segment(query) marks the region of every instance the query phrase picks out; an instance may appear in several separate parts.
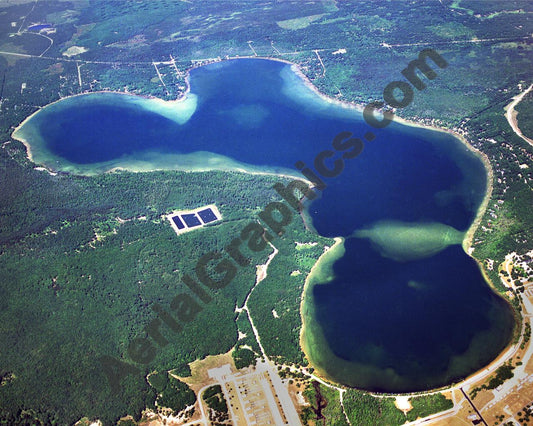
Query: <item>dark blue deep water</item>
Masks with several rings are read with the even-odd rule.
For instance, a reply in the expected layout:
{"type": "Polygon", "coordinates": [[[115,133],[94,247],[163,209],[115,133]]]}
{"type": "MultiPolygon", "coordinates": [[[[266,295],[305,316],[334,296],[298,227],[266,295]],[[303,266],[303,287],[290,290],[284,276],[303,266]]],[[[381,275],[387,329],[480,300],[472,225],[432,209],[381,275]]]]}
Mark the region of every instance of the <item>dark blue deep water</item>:
{"type": "Polygon", "coordinates": [[[322,236],[346,236],[344,256],[333,265],[334,280],[312,288],[316,323],[326,341],[330,355],[311,357],[320,369],[341,383],[379,391],[411,391],[444,385],[468,375],[491,361],[509,342],[513,324],[511,313],[505,303],[491,292],[474,261],[464,253],[460,245],[452,245],[429,257],[405,261],[384,257],[367,238],[350,238],[354,231],[367,228],[380,221],[398,221],[411,224],[440,223],[464,232],[470,226],[485,192],[486,176],[482,163],[456,139],[448,134],[395,124],[381,130],[371,129],[357,112],[326,102],[311,92],[284,63],[262,60],[243,59],[205,66],[192,71],[190,77],[191,92],[198,100],[190,118],[176,121],[143,106],[146,100],[132,101],[131,97],[117,94],[96,94],[67,99],[46,108],[31,118],[21,131],[31,144],[33,137],[41,140],[35,158],[51,167],[104,163],[115,166],[146,154],[185,154],[201,151],[217,154],[248,165],[297,172],[293,164],[300,160],[311,166],[317,153],[331,147],[331,141],[339,132],[348,131],[359,137],[372,130],[376,136],[359,157],[346,161],[346,168],[337,178],[325,179],[327,186],[321,197],[308,206],[314,227],[322,236]]]}

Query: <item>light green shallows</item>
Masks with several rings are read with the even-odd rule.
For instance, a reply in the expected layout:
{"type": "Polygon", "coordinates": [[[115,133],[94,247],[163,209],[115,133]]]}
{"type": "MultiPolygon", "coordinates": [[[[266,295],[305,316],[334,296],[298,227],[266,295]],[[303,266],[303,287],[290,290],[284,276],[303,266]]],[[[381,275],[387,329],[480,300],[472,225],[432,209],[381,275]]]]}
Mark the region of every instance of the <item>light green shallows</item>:
{"type": "Polygon", "coordinates": [[[371,241],[374,248],[379,251],[382,256],[397,261],[409,261],[429,257],[434,255],[451,245],[461,244],[464,237],[464,232],[459,231],[452,227],[441,223],[429,222],[404,222],[403,221],[378,221],[369,228],[355,231],[351,236],[357,238],[367,238],[371,241]]]}

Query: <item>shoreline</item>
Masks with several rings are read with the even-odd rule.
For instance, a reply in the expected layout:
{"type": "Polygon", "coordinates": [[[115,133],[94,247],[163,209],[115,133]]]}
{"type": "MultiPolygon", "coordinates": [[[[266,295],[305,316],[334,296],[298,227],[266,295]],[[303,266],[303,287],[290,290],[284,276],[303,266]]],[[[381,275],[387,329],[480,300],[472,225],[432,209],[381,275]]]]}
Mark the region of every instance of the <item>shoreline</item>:
{"type": "MultiPolygon", "coordinates": [[[[485,280],[491,289],[497,293],[492,282],[485,273],[483,261],[479,261],[472,256],[474,235],[480,225],[491,198],[493,189],[493,171],[488,157],[469,143],[465,136],[450,129],[427,124],[400,117],[395,114],[393,120],[402,125],[447,133],[456,138],[479,158],[485,167],[487,178],[487,184],[484,197],[477,210],[476,217],[466,232],[462,244],[464,252],[476,261],[485,280]]],[[[34,163],[31,145],[21,137],[14,137],[24,124],[42,109],[66,99],[94,94],[103,94],[112,93],[150,100],[166,105],[170,105],[184,101],[190,91],[190,71],[196,68],[210,64],[194,65],[185,72],[186,89],[181,96],[174,100],[167,101],[151,96],[113,90],[89,92],[66,96],[40,107],[20,123],[11,134],[12,138],[21,142],[26,147],[28,159],[34,163]]],[[[326,102],[357,111],[362,113],[364,105],[335,98],[321,92],[303,72],[298,64],[279,58],[252,56],[228,57],[220,61],[243,59],[255,59],[276,61],[289,65],[291,69],[312,92],[326,102]]],[[[306,353],[307,346],[303,335],[306,326],[303,313],[306,303],[306,293],[309,289],[309,282],[318,268],[324,261],[325,255],[344,240],[339,237],[335,237],[335,243],[321,255],[311,269],[306,279],[302,293],[300,305],[300,314],[302,321],[302,328],[300,332],[300,346],[307,360],[311,361],[306,353]]],[[[284,178],[301,180],[308,184],[312,184],[303,177],[284,173],[254,171],[243,168],[208,168],[182,171],[188,172],[225,171],[261,175],[278,176],[284,178]]],[[[129,172],[148,172],[167,169],[163,168],[139,169],[117,166],[105,171],[110,172],[120,170],[125,170],[129,172]]],[[[494,361],[498,359],[508,348],[511,342],[494,361]]],[[[471,374],[474,375],[488,367],[483,368],[471,374]]],[[[47,168],[48,171],[56,172],[57,170],[47,168]]]]}
{"type": "MultiPolygon", "coordinates": [[[[91,92],[87,92],[70,95],[60,98],[46,105],[37,107],[37,110],[20,122],[11,133],[11,138],[20,142],[26,147],[27,155],[28,160],[43,168],[51,174],[59,172],[59,170],[35,163],[31,144],[21,135],[16,135],[27,122],[35,115],[43,109],[65,100],[84,96],[100,94],[112,94],[123,95],[148,100],[164,106],[169,106],[186,101],[187,96],[190,92],[190,71],[203,65],[190,67],[185,77],[186,89],[181,96],[173,100],[166,100],[148,95],[141,95],[129,92],[125,92],[114,90],[102,90],[91,92]]],[[[213,167],[186,169],[168,169],[164,167],[160,168],[144,168],[126,167],[118,165],[111,167],[102,173],[110,173],[118,171],[125,171],[135,173],[142,173],[166,170],[176,170],[186,172],[195,172],[199,173],[213,171],[237,172],[255,175],[278,176],[284,178],[303,181],[312,188],[314,187],[313,183],[296,171],[292,174],[284,172],[279,173],[274,171],[260,171],[246,168],[241,165],[238,167],[219,168],[213,167]]],[[[290,62],[279,58],[273,59],[265,57],[258,57],[251,56],[247,57],[234,57],[226,60],[234,60],[244,58],[270,60],[275,60],[290,65],[294,64],[290,62]]],[[[84,173],[67,172],[77,175],[88,175],[84,173]]]]}
{"type": "MultiPolygon", "coordinates": [[[[21,136],[15,136],[16,133],[20,131],[25,124],[38,113],[42,110],[65,100],[84,96],[100,94],[115,94],[136,97],[149,100],[164,102],[181,102],[185,99],[185,95],[173,101],[165,101],[155,97],[150,97],[127,92],[122,92],[114,90],[106,91],[100,91],[88,92],[65,96],[43,106],[38,106],[36,111],[26,117],[23,121],[19,123],[11,133],[11,138],[20,142],[27,148],[27,158],[32,162],[34,162],[30,143],[21,136]]],[[[58,172],[60,170],[53,170],[54,172],[58,172]]]]}
{"type": "MultiPolygon", "coordinates": [[[[472,254],[475,248],[473,247],[473,241],[474,235],[481,223],[493,193],[493,183],[494,175],[492,167],[488,158],[485,154],[469,144],[464,136],[457,134],[453,134],[459,139],[482,161],[487,175],[487,184],[484,197],[477,210],[476,216],[465,234],[462,245],[465,252],[478,263],[480,267],[483,267],[483,263],[475,258],[472,254]]],[[[492,285],[489,279],[487,282],[492,285]]]]}
{"type": "Polygon", "coordinates": [[[163,168],[135,170],[119,166],[116,166],[103,173],[121,172],[122,171],[132,173],[146,173],[158,171],[177,171],[185,173],[198,173],[215,172],[242,173],[252,175],[281,177],[285,179],[300,180],[313,187],[313,183],[302,177],[285,173],[272,172],[266,171],[260,171],[243,168],[197,168],[184,170],[180,169],[171,169],[163,168]]]}
{"type": "MultiPolygon", "coordinates": [[[[189,69],[185,77],[186,89],[181,96],[173,100],[167,101],[157,97],[149,95],[145,95],[124,91],[124,92],[116,90],[100,90],[96,91],[79,93],[62,97],[43,106],[38,106],[36,111],[35,111],[18,124],[11,133],[11,138],[20,142],[26,147],[27,153],[27,158],[32,162],[34,162],[30,143],[21,137],[15,137],[15,134],[20,131],[26,122],[43,109],[68,99],[85,96],[99,94],[113,94],[129,96],[152,101],[157,103],[160,105],[170,105],[183,102],[187,99],[187,95],[190,93],[189,74],[189,69]]],[[[51,170],[47,168],[48,171],[59,172],[59,170],[51,170]]]]}
{"type": "Polygon", "coordinates": [[[306,322],[304,313],[306,310],[307,304],[311,303],[307,292],[311,290],[314,285],[310,283],[323,263],[328,262],[328,258],[334,255],[339,246],[342,248],[345,240],[343,237],[334,237],[334,244],[326,249],[324,251],[313,265],[307,277],[306,277],[302,291],[300,303],[300,316],[302,324],[300,332],[299,341],[300,347],[308,363],[308,367],[314,367],[314,372],[313,373],[323,380],[327,380],[333,383],[337,386],[345,386],[330,379],[328,375],[319,367],[313,364],[308,354],[309,350],[308,343],[305,338],[306,328],[310,329],[310,324],[306,322]]]}
{"type": "MultiPolygon", "coordinates": [[[[187,69],[185,78],[186,88],[182,95],[174,100],[167,101],[150,95],[145,95],[119,91],[115,90],[103,90],[91,92],[86,92],[63,97],[43,106],[39,106],[37,110],[23,120],[14,130],[11,134],[12,138],[23,143],[27,150],[27,158],[34,163],[30,143],[21,137],[17,138],[13,136],[19,131],[27,121],[40,111],[45,108],[67,99],[95,94],[113,94],[124,95],[149,100],[155,102],[161,105],[169,105],[185,101],[190,91],[190,71],[194,69],[214,63],[242,59],[253,59],[273,61],[279,62],[290,66],[291,70],[298,76],[305,86],[324,101],[328,103],[337,105],[344,108],[355,110],[362,113],[365,105],[349,101],[336,99],[326,94],[321,92],[303,72],[298,64],[281,58],[256,56],[251,55],[249,56],[243,56],[229,57],[216,62],[211,62],[199,65],[194,65],[187,69]]],[[[406,126],[431,130],[447,133],[457,138],[469,149],[479,156],[485,164],[485,159],[483,154],[468,143],[464,136],[449,129],[414,121],[400,117],[394,113],[393,121],[406,126]]],[[[125,170],[133,172],[143,172],[158,171],[163,169],[158,168],[152,169],[139,169],[117,166],[109,169],[105,172],[120,170],[125,170]]],[[[302,180],[309,184],[312,184],[306,178],[284,173],[265,172],[265,174],[270,174],[302,180]]],[[[257,172],[249,170],[245,168],[228,169],[229,172],[235,170],[253,174],[262,174],[262,172],[257,172]]],[[[195,171],[226,170],[208,168],[199,170],[190,170],[195,171]]],[[[488,159],[486,159],[486,167],[492,173],[488,159]]],[[[50,171],[57,172],[60,170],[46,168],[50,171]]]]}
{"type": "MultiPolygon", "coordinates": [[[[394,114],[393,121],[406,126],[436,131],[448,134],[456,138],[482,162],[486,171],[487,185],[483,199],[479,206],[474,220],[466,232],[462,245],[465,252],[478,263],[482,270],[483,264],[472,256],[473,248],[472,246],[474,235],[480,225],[491,198],[493,190],[493,171],[489,160],[485,153],[482,152],[471,144],[464,135],[448,128],[423,123],[404,118],[394,114]]],[[[307,87],[322,99],[328,103],[340,105],[342,107],[354,109],[361,113],[364,109],[364,105],[353,102],[340,100],[332,97],[321,92],[303,72],[298,64],[289,62],[281,59],[280,62],[290,63],[292,71],[299,76],[307,87]]],[[[488,278],[484,273],[484,278],[492,289],[494,285],[488,278]]],[[[533,83],[528,90],[533,89],[533,83]]]]}
{"type": "MultiPolygon", "coordinates": [[[[485,153],[476,148],[470,143],[464,135],[450,129],[407,119],[394,114],[393,122],[395,121],[401,125],[446,133],[456,138],[482,162],[485,169],[487,183],[484,196],[482,201],[478,207],[475,218],[465,233],[462,244],[463,249],[468,256],[475,260],[485,281],[491,290],[508,303],[508,300],[504,298],[497,292],[493,282],[485,272],[483,262],[475,258],[472,254],[474,250],[473,243],[474,236],[481,223],[493,193],[493,170],[489,160],[485,153]]],[[[335,104],[362,112],[364,107],[363,105],[352,102],[339,100],[320,92],[318,89],[302,71],[297,64],[292,64],[291,69],[301,78],[305,85],[321,98],[329,103],[335,104]]],[[[319,264],[325,252],[317,261],[311,270],[305,283],[300,306],[300,312],[302,320],[302,327],[300,335],[300,346],[302,351],[310,366],[312,366],[319,372],[318,376],[329,380],[327,375],[314,365],[307,354],[308,349],[307,343],[303,337],[305,326],[305,322],[303,312],[305,295],[308,285],[308,280],[311,276],[315,266],[319,264]]],[[[460,382],[465,382],[471,377],[473,377],[481,373],[501,359],[502,355],[506,353],[512,345],[512,339],[494,360],[488,365],[474,372],[460,382]]],[[[456,386],[450,385],[446,389],[453,388],[456,386]]],[[[426,392],[433,392],[437,389],[431,389],[426,392]]],[[[528,90],[533,88],[532,84],[528,90]]],[[[522,324],[515,324],[519,326],[522,324]]],[[[334,381],[335,384],[340,385],[334,381]]]]}

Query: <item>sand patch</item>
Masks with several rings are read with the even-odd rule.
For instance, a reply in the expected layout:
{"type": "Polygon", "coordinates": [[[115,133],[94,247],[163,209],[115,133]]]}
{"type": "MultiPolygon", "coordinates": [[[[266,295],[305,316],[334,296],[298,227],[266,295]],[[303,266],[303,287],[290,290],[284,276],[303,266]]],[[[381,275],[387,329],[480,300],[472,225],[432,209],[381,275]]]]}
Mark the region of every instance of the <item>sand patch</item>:
{"type": "Polygon", "coordinates": [[[89,50],[87,48],[79,46],[70,46],[66,51],[61,54],[69,58],[86,52],[89,50]]]}
{"type": "Polygon", "coordinates": [[[327,14],[319,14],[315,15],[311,15],[303,17],[285,20],[275,22],[281,28],[291,30],[296,30],[305,28],[309,26],[312,22],[317,20],[326,15],[327,14]]]}
{"type": "Polygon", "coordinates": [[[396,407],[400,410],[404,412],[404,414],[405,414],[413,408],[410,401],[408,396],[397,396],[394,403],[396,407]]]}

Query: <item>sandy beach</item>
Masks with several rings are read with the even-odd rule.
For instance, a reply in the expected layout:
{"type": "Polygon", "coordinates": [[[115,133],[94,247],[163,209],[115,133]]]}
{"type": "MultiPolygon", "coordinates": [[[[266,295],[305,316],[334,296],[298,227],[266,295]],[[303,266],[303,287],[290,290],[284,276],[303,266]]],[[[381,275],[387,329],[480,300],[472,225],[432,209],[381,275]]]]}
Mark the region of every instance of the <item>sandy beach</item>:
{"type": "MultiPolygon", "coordinates": [[[[476,217],[467,231],[463,243],[463,248],[466,253],[475,259],[472,255],[474,247],[472,247],[474,235],[480,225],[485,212],[492,195],[493,187],[493,170],[489,160],[486,155],[469,144],[463,136],[458,134],[452,133],[460,140],[481,159],[485,168],[487,175],[487,185],[484,197],[477,211],[476,217]]],[[[482,262],[478,262],[482,269],[484,268],[482,262]]]]}
{"type": "Polygon", "coordinates": [[[302,293],[300,305],[300,315],[302,323],[300,334],[300,346],[310,366],[314,366],[316,375],[324,379],[329,380],[327,374],[316,367],[312,362],[308,354],[309,350],[305,336],[306,330],[310,324],[306,324],[305,317],[306,303],[311,303],[307,294],[307,292],[313,290],[310,287],[311,280],[313,280],[315,275],[320,269],[324,263],[331,261],[336,259],[336,251],[343,248],[344,238],[340,237],[334,237],[335,242],[331,247],[327,247],[319,258],[312,267],[307,277],[306,277],[302,293]]]}

